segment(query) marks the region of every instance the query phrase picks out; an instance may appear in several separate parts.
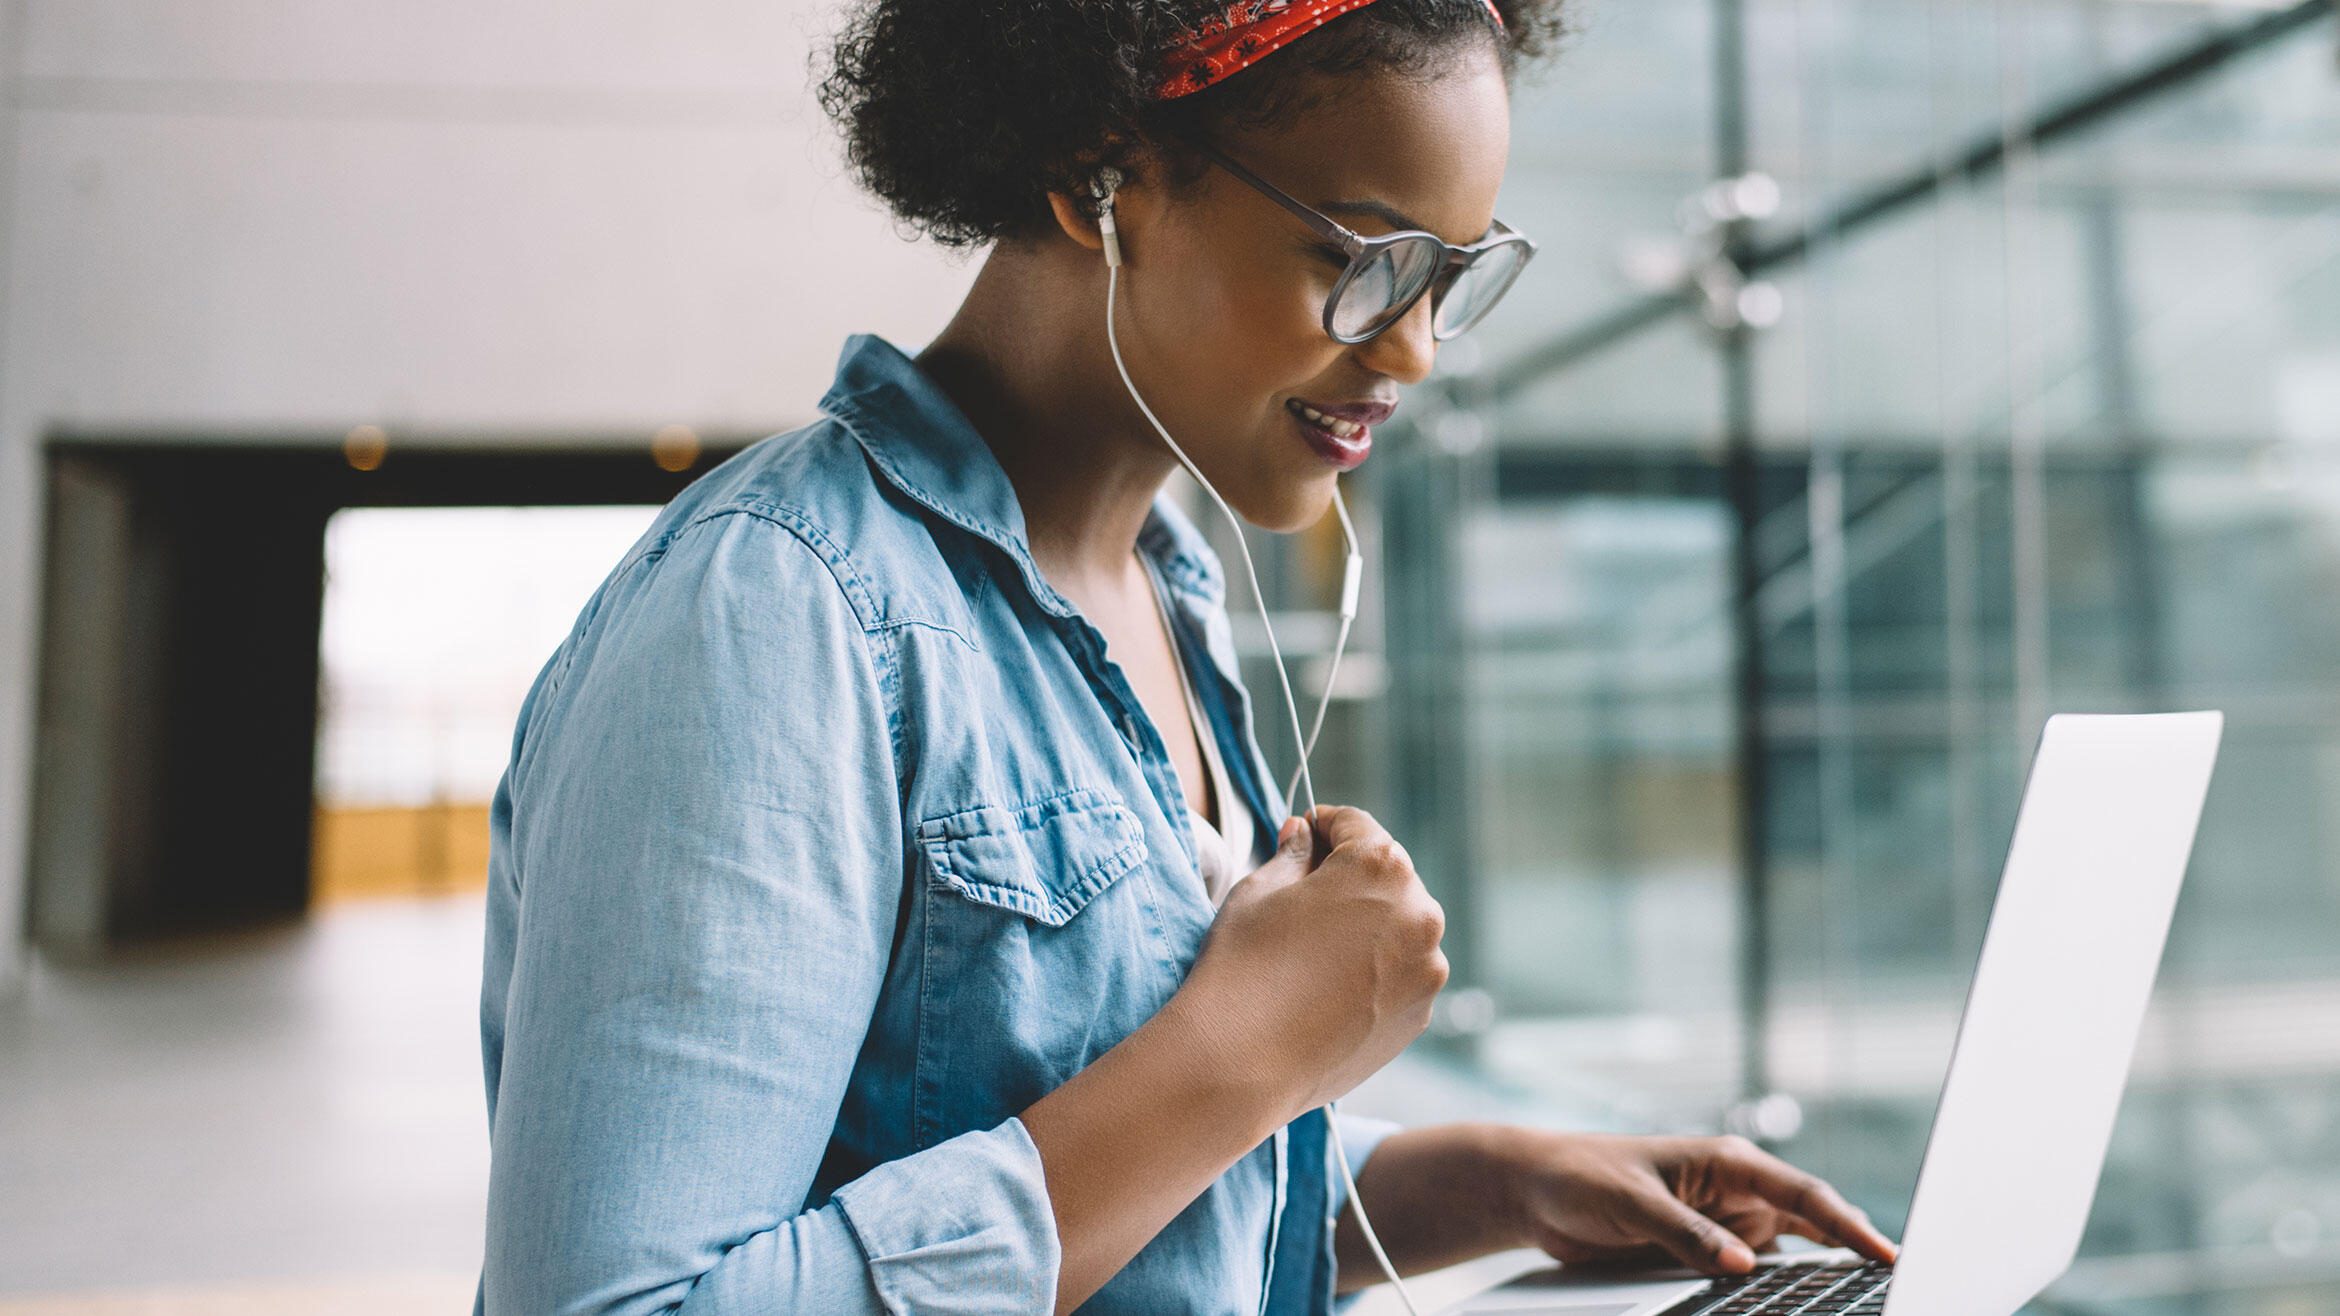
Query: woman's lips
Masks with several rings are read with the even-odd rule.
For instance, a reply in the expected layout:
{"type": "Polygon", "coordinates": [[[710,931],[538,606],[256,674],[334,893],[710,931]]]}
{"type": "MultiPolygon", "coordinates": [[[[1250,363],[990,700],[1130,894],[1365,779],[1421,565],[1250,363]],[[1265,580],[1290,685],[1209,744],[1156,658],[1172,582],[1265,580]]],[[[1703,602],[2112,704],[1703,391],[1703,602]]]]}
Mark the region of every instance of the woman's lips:
{"type": "Polygon", "coordinates": [[[1361,464],[1369,454],[1371,446],[1370,426],[1328,416],[1325,425],[1310,419],[1300,410],[1305,404],[1294,400],[1287,402],[1285,409],[1303,438],[1320,456],[1340,470],[1350,470],[1361,464]],[[1335,424],[1350,431],[1346,435],[1336,432],[1335,424]]]}

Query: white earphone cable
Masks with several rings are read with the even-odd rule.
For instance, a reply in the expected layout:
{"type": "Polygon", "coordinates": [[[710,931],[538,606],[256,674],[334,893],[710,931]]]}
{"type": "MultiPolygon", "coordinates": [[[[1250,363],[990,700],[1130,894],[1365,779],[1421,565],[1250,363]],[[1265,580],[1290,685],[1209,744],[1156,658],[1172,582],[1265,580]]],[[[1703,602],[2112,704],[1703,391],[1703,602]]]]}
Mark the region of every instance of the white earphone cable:
{"type": "Polygon", "coordinates": [[[1284,794],[1284,812],[1290,815],[1300,782],[1300,772],[1311,759],[1329,707],[1340,664],[1357,610],[1357,597],[1361,580],[1362,558],[1352,521],[1336,483],[1334,494],[1334,506],[1342,527],[1347,554],[1339,627],[1324,676],[1322,695],[1305,743],[1300,750],[1301,765],[1295,772],[1284,794]]]}
{"type": "MultiPolygon", "coordinates": [[[[1312,727],[1303,735],[1296,701],[1240,519],[1167,431],[1138,392],[1119,353],[1115,324],[1115,311],[1118,271],[1122,265],[1110,184],[1100,189],[1100,228],[1105,243],[1108,271],[1106,324],[1109,347],[1121,379],[1134,402],[1183,467],[1217,506],[1234,536],[1262,622],[1300,756],[1292,784],[1304,793],[1310,814],[1317,807],[1308,765],[1332,695],[1333,683],[1357,607],[1362,565],[1353,525],[1336,482],[1333,495],[1347,547],[1339,629],[1327,671],[1324,690],[1312,727]]],[[[1410,1316],[1421,1314],[1379,1240],[1362,1202],[1339,1129],[1334,1102],[1325,1104],[1326,1122],[1349,1204],[1369,1249],[1410,1316]]],[[[1291,789],[1286,790],[1285,810],[1291,812],[1291,789]]]]}
{"type": "MultiPolygon", "coordinates": [[[[1108,265],[1107,323],[1109,346],[1122,379],[1134,401],[1188,473],[1206,493],[1226,519],[1235,538],[1254,600],[1259,608],[1272,659],[1289,714],[1295,745],[1307,745],[1283,656],[1268,618],[1268,609],[1244,538],[1240,520],[1171,436],[1138,393],[1119,355],[1114,329],[1113,303],[1119,265],[1117,261],[1108,265]]],[[[1313,812],[1316,801],[1304,753],[1299,764],[1299,778],[1309,810],[1313,812]]]]}

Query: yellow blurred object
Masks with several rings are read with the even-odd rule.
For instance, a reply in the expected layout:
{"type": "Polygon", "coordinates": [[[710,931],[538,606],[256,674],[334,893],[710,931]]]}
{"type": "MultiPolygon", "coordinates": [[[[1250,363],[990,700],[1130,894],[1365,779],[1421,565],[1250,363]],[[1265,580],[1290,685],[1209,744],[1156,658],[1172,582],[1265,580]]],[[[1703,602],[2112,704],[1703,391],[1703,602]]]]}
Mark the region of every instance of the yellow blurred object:
{"type": "Polygon", "coordinates": [[[419,807],[359,808],[318,807],[313,813],[311,906],[321,906],[345,900],[442,894],[485,889],[489,846],[489,803],[447,803],[419,807]]]}
{"type": "Polygon", "coordinates": [[[702,445],[697,433],[684,425],[670,424],[657,431],[650,445],[653,459],[660,469],[670,472],[687,471],[700,457],[702,445]]]}
{"type": "Polygon", "coordinates": [[[360,471],[378,470],[386,456],[388,441],[387,433],[378,426],[362,424],[351,429],[345,437],[344,452],[349,465],[360,471]]]}

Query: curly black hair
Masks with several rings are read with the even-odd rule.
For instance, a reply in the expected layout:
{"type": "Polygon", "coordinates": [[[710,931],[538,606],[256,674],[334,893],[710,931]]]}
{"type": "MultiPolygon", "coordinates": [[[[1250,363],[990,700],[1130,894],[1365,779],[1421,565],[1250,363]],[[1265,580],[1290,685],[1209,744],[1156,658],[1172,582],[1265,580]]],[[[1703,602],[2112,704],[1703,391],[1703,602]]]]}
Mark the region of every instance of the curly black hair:
{"type": "Polygon", "coordinates": [[[1469,42],[1498,42],[1504,78],[1511,80],[1522,64],[1557,49],[1568,30],[1564,0],[1495,0],[1505,26],[1499,40],[1480,0],[1377,0],[1341,14],[1283,49],[1201,90],[1165,101],[1152,98],[1161,53],[1228,0],[862,0],[828,49],[817,100],[843,131],[848,158],[864,183],[913,234],[923,232],[945,247],[964,247],[1042,232],[1053,222],[1048,193],[1072,193],[1094,218],[1088,185],[1106,165],[1132,176],[1132,155],[1151,146],[1174,190],[1191,184],[1207,166],[1177,148],[1180,136],[1266,126],[1307,110],[1324,83],[1300,75],[1385,70],[1417,75],[1436,70],[1469,42]]]}

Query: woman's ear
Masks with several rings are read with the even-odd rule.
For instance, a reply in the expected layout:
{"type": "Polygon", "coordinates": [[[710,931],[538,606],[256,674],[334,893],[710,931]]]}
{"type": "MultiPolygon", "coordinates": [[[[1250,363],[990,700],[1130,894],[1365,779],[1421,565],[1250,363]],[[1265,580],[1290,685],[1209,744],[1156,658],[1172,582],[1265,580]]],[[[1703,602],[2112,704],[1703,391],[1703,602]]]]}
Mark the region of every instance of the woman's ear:
{"type": "Polygon", "coordinates": [[[1085,214],[1072,195],[1068,193],[1049,192],[1048,199],[1059,227],[1075,242],[1092,250],[1102,250],[1104,242],[1098,221],[1085,214]]]}
{"type": "MultiPolygon", "coordinates": [[[[1119,238],[1126,250],[1133,229],[1141,231],[1159,203],[1159,189],[1146,183],[1147,167],[1143,162],[1127,162],[1117,167],[1105,167],[1095,172],[1098,183],[1109,184],[1119,238]]],[[[1072,192],[1050,192],[1047,198],[1060,229],[1075,242],[1093,251],[1102,251],[1106,245],[1098,220],[1090,217],[1072,192]]],[[[1087,209],[1094,210],[1101,199],[1096,193],[1098,184],[1092,183],[1087,209]]]]}

